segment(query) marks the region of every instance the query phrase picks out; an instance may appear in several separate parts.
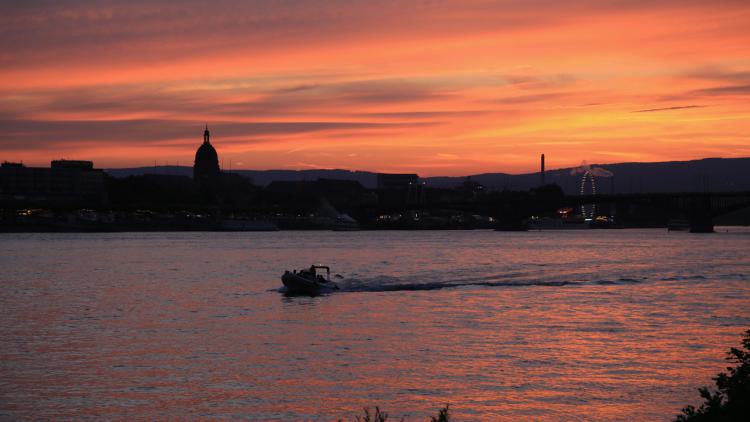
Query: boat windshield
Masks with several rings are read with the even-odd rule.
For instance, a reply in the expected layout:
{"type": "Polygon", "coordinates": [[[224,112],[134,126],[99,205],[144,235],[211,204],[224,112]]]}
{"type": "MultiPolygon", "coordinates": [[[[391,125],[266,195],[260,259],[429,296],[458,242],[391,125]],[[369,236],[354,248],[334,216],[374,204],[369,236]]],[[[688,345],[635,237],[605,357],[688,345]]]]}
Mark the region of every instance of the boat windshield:
{"type": "Polygon", "coordinates": [[[316,265],[312,265],[307,269],[300,270],[300,273],[322,278],[326,280],[330,280],[330,269],[328,266],[316,265]],[[322,273],[317,270],[326,270],[325,278],[323,277],[322,273]]]}

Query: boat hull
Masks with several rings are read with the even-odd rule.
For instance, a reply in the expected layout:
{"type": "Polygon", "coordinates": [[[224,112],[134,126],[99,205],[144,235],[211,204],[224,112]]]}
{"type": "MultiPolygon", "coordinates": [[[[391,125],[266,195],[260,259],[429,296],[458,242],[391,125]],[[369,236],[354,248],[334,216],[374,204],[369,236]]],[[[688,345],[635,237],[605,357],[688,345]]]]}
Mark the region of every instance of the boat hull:
{"type": "Polygon", "coordinates": [[[332,282],[323,283],[308,279],[287,271],[281,277],[282,282],[287,289],[287,292],[293,294],[318,294],[332,291],[338,287],[332,282]]]}

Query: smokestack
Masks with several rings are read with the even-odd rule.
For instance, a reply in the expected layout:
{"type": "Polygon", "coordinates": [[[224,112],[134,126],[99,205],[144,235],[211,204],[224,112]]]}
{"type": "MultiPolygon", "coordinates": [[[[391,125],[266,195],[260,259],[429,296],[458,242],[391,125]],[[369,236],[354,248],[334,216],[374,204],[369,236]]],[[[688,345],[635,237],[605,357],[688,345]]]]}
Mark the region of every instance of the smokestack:
{"type": "Polygon", "coordinates": [[[541,154],[541,184],[542,186],[545,185],[545,155],[543,154],[541,154]]]}

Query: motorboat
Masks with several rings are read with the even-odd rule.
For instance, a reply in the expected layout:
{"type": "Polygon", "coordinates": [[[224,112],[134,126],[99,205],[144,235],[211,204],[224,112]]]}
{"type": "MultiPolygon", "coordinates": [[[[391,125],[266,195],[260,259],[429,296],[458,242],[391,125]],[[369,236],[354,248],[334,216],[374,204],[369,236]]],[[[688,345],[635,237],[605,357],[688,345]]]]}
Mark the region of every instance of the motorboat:
{"type": "Polygon", "coordinates": [[[287,292],[291,294],[302,294],[313,295],[328,292],[339,289],[338,285],[330,280],[330,270],[329,266],[313,265],[307,269],[290,271],[287,270],[281,277],[282,282],[287,289],[287,292]],[[325,277],[317,270],[326,270],[325,277]]]}

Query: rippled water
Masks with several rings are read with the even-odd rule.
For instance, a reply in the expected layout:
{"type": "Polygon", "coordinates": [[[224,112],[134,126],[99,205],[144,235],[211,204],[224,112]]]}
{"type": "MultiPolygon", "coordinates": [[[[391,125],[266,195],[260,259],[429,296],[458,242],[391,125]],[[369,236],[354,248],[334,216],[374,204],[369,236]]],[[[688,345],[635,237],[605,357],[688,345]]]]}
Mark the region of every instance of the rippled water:
{"type": "Polygon", "coordinates": [[[670,420],[685,404],[698,403],[697,387],[711,383],[710,377],[725,367],[723,358],[728,347],[738,345],[742,331],[750,327],[750,231],[696,235],[655,230],[588,231],[509,233],[487,231],[459,232],[348,232],[60,234],[0,235],[0,419],[187,419],[352,420],[362,407],[379,405],[394,416],[421,421],[449,402],[457,420],[670,420]],[[278,291],[282,271],[315,263],[328,263],[341,277],[341,292],[319,297],[286,297],[278,291]]]}

